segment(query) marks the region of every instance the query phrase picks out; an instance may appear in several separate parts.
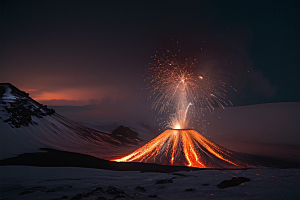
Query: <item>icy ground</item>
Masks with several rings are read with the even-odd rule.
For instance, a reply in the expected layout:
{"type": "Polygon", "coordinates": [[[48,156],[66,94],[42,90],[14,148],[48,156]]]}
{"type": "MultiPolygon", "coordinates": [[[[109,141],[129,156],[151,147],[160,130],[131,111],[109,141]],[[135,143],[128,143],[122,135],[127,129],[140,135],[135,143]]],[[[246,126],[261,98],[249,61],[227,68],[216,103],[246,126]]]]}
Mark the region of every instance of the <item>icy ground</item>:
{"type": "Polygon", "coordinates": [[[90,199],[116,199],[120,198],[125,199],[223,199],[273,199],[300,199],[300,192],[299,188],[300,180],[300,169],[259,169],[237,170],[202,170],[190,172],[164,173],[143,173],[135,171],[126,172],[122,171],[115,171],[96,169],[57,167],[39,167],[17,166],[1,166],[0,171],[1,177],[0,200],[11,199],[15,200],[22,199],[47,199],[51,200],[56,199],[81,199],[85,200],[90,199]],[[235,176],[250,178],[251,182],[246,182],[240,185],[223,189],[219,189],[216,185],[224,180],[228,180],[235,176]],[[161,179],[163,183],[157,184],[161,179]]]}

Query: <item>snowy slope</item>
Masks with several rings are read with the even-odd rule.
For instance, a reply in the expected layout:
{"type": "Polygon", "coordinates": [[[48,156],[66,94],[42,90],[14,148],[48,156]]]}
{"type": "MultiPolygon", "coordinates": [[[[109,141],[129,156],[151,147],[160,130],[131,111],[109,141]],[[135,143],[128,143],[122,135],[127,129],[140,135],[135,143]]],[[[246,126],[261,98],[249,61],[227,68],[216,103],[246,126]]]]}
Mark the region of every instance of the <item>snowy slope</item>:
{"type": "MultiPolygon", "coordinates": [[[[1,154],[0,159],[11,157],[26,152],[31,152],[36,151],[42,147],[49,147],[62,150],[92,155],[98,157],[105,158],[118,153],[124,144],[119,140],[106,133],[100,132],[86,127],[64,117],[58,114],[52,109],[48,108],[30,98],[28,94],[19,90],[10,84],[0,84],[1,91],[0,94],[0,134],[1,154]]],[[[141,141],[137,138],[126,138],[126,141],[130,144],[137,144],[141,141]]]]}
{"type": "Polygon", "coordinates": [[[224,147],[235,151],[252,154],[265,156],[269,156],[277,158],[300,162],[300,102],[287,102],[283,103],[275,103],[254,105],[234,107],[230,107],[223,109],[217,108],[212,116],[211,114],[205,114],[206,132],[204,136],[224,147]]]}

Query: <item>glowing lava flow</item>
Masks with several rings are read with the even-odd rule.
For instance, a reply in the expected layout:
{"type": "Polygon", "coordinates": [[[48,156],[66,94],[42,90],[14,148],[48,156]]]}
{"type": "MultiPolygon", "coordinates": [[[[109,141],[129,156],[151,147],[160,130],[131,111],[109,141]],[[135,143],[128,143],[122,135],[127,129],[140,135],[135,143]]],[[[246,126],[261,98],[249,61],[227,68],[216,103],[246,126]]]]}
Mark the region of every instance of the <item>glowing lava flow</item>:
{"type": "Polygon", "coordinates": [[[176,129],[171,129],[165,131],[161,134],[143,146],[128,155],[118,159],[112,160],[119,162],[142,162],[162,164],[167,165],[186,166],[202,168],[239,168],[258,167],[248,163],[244,154],[243,154],[228,150],[212,142],[194,130],[176,129]]]}

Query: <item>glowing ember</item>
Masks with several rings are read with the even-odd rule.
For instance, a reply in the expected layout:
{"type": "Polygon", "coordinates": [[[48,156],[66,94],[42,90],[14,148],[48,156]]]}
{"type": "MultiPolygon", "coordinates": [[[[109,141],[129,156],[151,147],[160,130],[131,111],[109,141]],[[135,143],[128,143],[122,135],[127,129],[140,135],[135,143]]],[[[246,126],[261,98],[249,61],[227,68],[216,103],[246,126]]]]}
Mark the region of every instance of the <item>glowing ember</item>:
{"type": "Polygon", "coordinates": [[[258,167],[254,165],[248,164],[245,160],[245,154],[234,152],[226,149],[212,142],[194,130],[177,130],[171,129],[164,132],[146,144],[130,154],[121,158],[113,160],[119,162],[138,162],[155,163],[167,165],[186,166],[202,168],[239,168],[258,167]]]}
{"type": "Polygon", "coordinates": [[[175,127],[175,129],[181,129],[180,125],[178,123],[175,127]]]}

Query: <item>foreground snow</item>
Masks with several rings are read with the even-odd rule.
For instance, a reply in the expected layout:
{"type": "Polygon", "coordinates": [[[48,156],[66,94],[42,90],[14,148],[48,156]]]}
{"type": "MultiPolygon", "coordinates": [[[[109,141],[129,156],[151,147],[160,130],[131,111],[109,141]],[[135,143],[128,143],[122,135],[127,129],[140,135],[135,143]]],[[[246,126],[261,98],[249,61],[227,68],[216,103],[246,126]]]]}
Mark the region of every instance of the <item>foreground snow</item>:
{"type": "Polygon", "coordinates": [[[237,170],[204,170],[189,172],[167,173],[143,173],[135,171],[128,172],[94,169],[63,167],[39,167],[17,166],[0,166],[1,180],[0,196],[1,200],[8,199],[92,199],[118,199],[116,198],[135,199],[300,199],[299,182],[300,184],[300,169],[259,169],[237,170]],[[235,176],[251,178],[251,181],[240,185],[223,189],[219,189],[216,185],[224,180],[228,180],[235,176]],[[155,184],[160,180],[167,179],[169,183],[155,184]]]}

